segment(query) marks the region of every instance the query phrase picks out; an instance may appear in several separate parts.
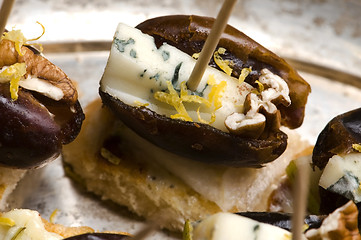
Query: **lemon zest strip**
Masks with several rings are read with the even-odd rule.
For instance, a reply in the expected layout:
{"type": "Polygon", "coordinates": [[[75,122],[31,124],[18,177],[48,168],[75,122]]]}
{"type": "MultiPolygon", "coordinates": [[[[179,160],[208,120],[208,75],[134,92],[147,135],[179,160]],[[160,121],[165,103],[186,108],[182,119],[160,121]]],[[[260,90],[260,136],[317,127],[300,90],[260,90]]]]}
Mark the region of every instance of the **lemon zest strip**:
{"type": "Polygon", "coordinates": [[[175,89],[170,81],[167,82],[168,93],[160,91],[155,92],[154,98],[162,102],[174,107],[177,112],[169,117],[173,119],[178,119],[186,121],[193,121],[189,115],[183,103],[187,102],[190,103],[196,103],[201,105],[205,105],[208,109],[213,107],[211,114],[211,118],[209,122],[201,118],[200,113],[200,106],[198,107],[197,112],[198,119],[200,123],[210,124],[214,122],[216,118],[215,111],[222,106],[221,98],[225,89],[226,85],[226,81],[222,81],[217,85],[213,75],[209,75],[207,83],[212,87],[207,99],[204,98],[197,95],[189,95],[187,87],[185,82],[180,83],[180,91],[179,96],[175,89]]]}
{"type": "Polygon", "coordinates": [[[4,225],[7,226],[12,227],[16,224],[14,220],[10,218],[4,217],[0,217],[0,225],[4,225]]]}
{"type": "MultiPolygon", "coordinates": [[[[35,38],[31,39],[27,39],[20,30],[14,30],[7,32],[4,33],[2,37],[1,35],[1,40],[4,39],[6,39],[14,42],[15,44],[15,49],[21,57],[23,54],[21,50],[21,47],[24,45],[28,45],[27,43],[31,41],[34,41],[39,39],[44,35],[45,31],[45,27],[39,22],[36,22],[42,27],[42,31],[41,35],[35,38]]],[[[42,51],[42,45],[40,44],[36,44],[40,46],[40,51],[42,51]]]]}
{"type": "Polygon", "coordinates": [[[26,64],[24,63],[16,63],[8,67],[1,72],[0,73],[0,82],[10,82],[10,91],[12,100],[17,100],[18,98],[19,81],[26,73],[26,64]]]}
{"type": "Polygon", "coordinates": [[[181,98],[173,87],[170,81],[167,81],[167,86],[169,93],[162,92],[158,91],[154,94],[155,99],[168,104],[174,107],[178,113],[179,114],[171,115],[172,120],[178,118],[187,121],[192,121],[191,117],[188,114],[184,106],[181,98]]]}
{"type": "Polygon", "coordinates": [[[223,60],[223,59],[220,55],[220,54],[224,54],[226,50],[225,48],[219,48],[218,50],[214,52],[213,56],[214,60],[218,67],[222,70],[228,75],[230,76],[233,70],[230,66],[232,63],[231,61],[227,60],[223,60]]]}
{"type": "Polygon", "coordinates": [[[57,209],[55,209],[51,214],[49,218],[50,223],[54,223],[55,222],[55,218],[58,213],[59,210],[57,209]]]}
{"type": "Polygon", "coordinates": [[[260,92],[264,91],[264,85],[258,80],[254,81],[258,84],[259,93],[260,92]]]}
{"type": "Polygon", "coordinates": [[[208,80],[207,83],[212,86],[211,90],[208,96],[209,101],[212,102],[215,108],[215,110],[217,110],[222,107],[221,96],[222,98],[223,93],[225,90],[227,84],[226,81],[222,81],[218,84],[215,83],[215,80],[213,75],[210,75],[208,80]]]}
{"type": "Polygon", "coordinates": [[[241,73],[239,77],[239,84],[242,84],[245,80],[248,75],[252,72],[252,66],[248,68],[242,68],[241,73]]]}
{"type": "Polygon", "coordinates": [[[352,148],[359,152],[361,152],[361,144],[352,144],[352,148]]]}

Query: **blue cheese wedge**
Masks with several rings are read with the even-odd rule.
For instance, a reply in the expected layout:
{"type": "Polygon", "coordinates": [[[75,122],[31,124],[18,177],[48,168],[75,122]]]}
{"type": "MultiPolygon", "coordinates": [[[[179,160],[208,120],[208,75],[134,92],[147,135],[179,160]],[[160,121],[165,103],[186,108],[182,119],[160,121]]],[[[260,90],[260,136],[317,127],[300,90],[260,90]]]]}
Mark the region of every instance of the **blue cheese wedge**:
{"type": "MultiPolygon", "coordinates": [[[[269,224],[261,223],[257,221],[231,213],[217,213],[196,224],[193,230],[193,240],[240,240],[244,239],[247,240],[251,239],[264,240],[292,240],[292,235],[290,232],[278,227],[269,224]]],[[[306,239],[303,235],[302,239],[306,239]]]]}
{"type": "Polygon", "coordinates": [[[45,229],[44,224],[38,212],[32,210],[24,209],[17,209],[4,213],[0,215],[0,239],[7,240],[52,240],[56,240],[63,239],[63,237],[55,233],[49,232],[45,229]]]}
{"type": "Polygon", "coordinates": [[[357,203],[361,202],[361,153],[353,153],[342,156],[336,155],[330,158],[321,176],[319,183],[320,186],[329,191],[337,193],[357,203]]]}
{"type": "MultiPolygon", "coordinates": [[[[249,84],[230,76],[223,72],[211,67],[207,68],[196,90],[192,92],[185,88],[188,79],[195,64],[195,60],[190,56],[174,47],[164,43],[160,48],[156,47],[153,37],[143,33],[139,30],[119,23],[114,37],[107,65],[100,83],[101,90],[131,106],[145,106],[159,114],[188,121],[192,121],[210,124],[214,127],[227,132],[225,121],[227,117],[234,113],[243,113],[246,96],[256,89],[249,84]]],[[[263,79],[269,79],[277,85],[274,91],[279,91],[278,77],[269,71],[265,70],[263,79]]],[[[271,104],[272,100],[279,97],[278,93],[270,96],[267,100],[271,104]]],[[[283,94],[288,98],[288,86],[281,78],[287,88],[283,94]]],[[[260,99],[259,106],[268,105],[260,99]]],[[[252,114],[247,120],[258,114],[252,114]]],[[[273,89],[273,84],[267,84],[273,89]]]]}

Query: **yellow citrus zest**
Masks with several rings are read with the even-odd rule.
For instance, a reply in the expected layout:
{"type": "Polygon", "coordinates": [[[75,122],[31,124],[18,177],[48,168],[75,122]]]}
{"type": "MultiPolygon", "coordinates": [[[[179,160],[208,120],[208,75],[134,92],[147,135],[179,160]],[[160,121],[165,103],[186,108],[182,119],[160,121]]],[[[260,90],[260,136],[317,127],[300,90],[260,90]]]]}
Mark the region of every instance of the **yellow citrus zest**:
{"type": "Polygon", "coordinates": [[[224,54],[226,51],[226,49],[224,48],[219,48],[216,52],[215,50],[213,57],[215,62],[219,68],[223,70],[226,74],[230,76],[232,72],[232,68],[230,66],[233,64],[232,61],[227,60],[223,60],[223,59],[220,55],[220,54],[224,54]]]}
{"type": "Polygon", "coordinates": [[[215,80],[213,75],[210,75],[208,80],[207,83],[211,86],[212,86],[211,90],[208,96],[209,101],[212,102],[215,108],[214,112],[215,111],[217,110],[221,107],[222,107],[221,97],[223,96],[223,92],[224,92],[227,85],[226,81],[222,81],[218,84],[216,84],[215,80]]]}
{"type": "Polygon", "coordinates": [[[26,64],[24,63],[16,63],[6,68],[1,72],[0,73],[0,83],[3,82],[10,82],[10,91],[12,100],[17,100],[18,98],[19,81],[26,73],[26,64]]]}
{"type": "Polygon", "coordinates": [[[10,218],[4,217],[0,217],[0,225],[11,227],[12,227],[16,224],[14,220],[10,218]]]}
{"type": "Polygon", "coordinates": [[[134,101],[134,104],[139,107],[144,107],[149,106],[149,103],[143,103],[139,101],[134,101]]]}
{"type": "Polygon", "coordinates": [[[169,93],[158,91],[154,94],[155,99],[170,105],[174,107],[178,113],[170,116],[173,119],[180,119],[186,121],[192,121],[191,117],[188,114],[183,104],[183,102],[181,98],[173,87],[170,81],[167,81],[167,85],[169,93]]]}
{"type": "Polygon", "coordinates": [[[352,148],[359,152],[361,152],[361,144],[352,144],[352,148]]]}
{"type": "MultiPolygon", "coordinates": [[[[14,30],[7,32],[5,32],[1,38],[1,40],[4,39],[6,39],[14,42],[15,44],[15,49],[21,57],[23,54],[21,50],[21,47],[24,45],[28,45],[28,42],[37,40],[41,38],[44,34],[45,32],[45,28],[40,22],[36,22],[42,27],[42,34],[39,36],[35,38],[31,39],[27,39],[20,30],[14,30]]],[[[42,51],[42,45],[40,44],[36,44],[40,46],[40,51],[42,51]]]]}
{"type": "Polygon", "coordinates": [[[200,54],[201,53],[194,53],[192,56],[193,59],[198,59],[200,54]]]}
{"type": "Polygon", "coordinates": [[[59,210],[57,209],[55,209],[51,214],[49,218],[50,223],[55,223],[55,218],[58,213],[59,210]]]}
{"type": "Polygon", "coordinates": [[[252,72],[252,67],[248,67],[250,68],[243,68],[241,71],[241,73],[239,77],[239,84],[243,83],[248,75],[252,72]]]}
{"type": "Polygon", "coordinates": [[[258,84],[259,93],[260,92],[264,91],[264,85],[258,80],[254,81],[258,84]]]}
{"type": "Polygon", "coordinates": [[[226,81],[223,81],[218,84],[217,85],[214,78],[211,74],[207,82],[211,86],[211,90],[208,95],[208,99],[201,97],[197,95],[189,95],[189,92],[186,86],[186,82],[182,82],[180,85],[180,94],[176,91],[170,81],[167,82],[168,93],[160,91],[158,91],[154,94],[154,98],[162,102],[170,105],[174,107],[177,112],[176,114],[169,116],[173,119],[178,119],[186,121],[194,121],[189,115],[183,103],[195,103],[200,105],[197,110],[198,121],[202,123],[208,124],[212,124],[216,118],[215,111],[219,109],[222,105],[221,98],[225,89],[226,85],[226,81]],[[200,111],[201,105],[211,109],[211,117],[209,122],[201,118],[200,111]]]}

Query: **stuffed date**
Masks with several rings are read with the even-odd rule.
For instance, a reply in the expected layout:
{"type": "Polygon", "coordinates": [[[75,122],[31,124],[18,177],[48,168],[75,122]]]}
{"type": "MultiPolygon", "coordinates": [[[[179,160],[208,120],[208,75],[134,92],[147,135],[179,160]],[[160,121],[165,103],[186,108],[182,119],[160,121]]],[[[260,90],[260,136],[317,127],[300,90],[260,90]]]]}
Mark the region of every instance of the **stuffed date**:
{"type": "Polygon", "coordinates": [[[76,89],[73,83],[62,70],[53,64],[34,48],[25,44],[23,35],[17,31],[5,32],[0,42],[0,157],[0,164],[7,167],[18,168],[32,168],[40,166],[56,158],[60,153],[62,145],[73,141],[79,132],[84,116],[82,109],[79,103],[76,89]]]}
{"type": "Polygon", "coordinates": [[[196,61],[190,56],[199,53],[210,30],[214,19],[196,16],[181,16],[177,15],[150,19],[136,26],[142,31],[120,24],[116,32],[108,62],[100,85],[100,95],[105,105],[109,107],[118,118],[139,135],[163,149],[193,160],[236,167],[258,167],[275,159],[283,153],[287,145],[287,135],[279,129],[282,124],[293,129],[300,126],[303,120],[304,110],[310,87],[285,61],[229,25],[222,36],[213,58],[196,90],[192,92],[187,89],[186,83],[196,61]]]}

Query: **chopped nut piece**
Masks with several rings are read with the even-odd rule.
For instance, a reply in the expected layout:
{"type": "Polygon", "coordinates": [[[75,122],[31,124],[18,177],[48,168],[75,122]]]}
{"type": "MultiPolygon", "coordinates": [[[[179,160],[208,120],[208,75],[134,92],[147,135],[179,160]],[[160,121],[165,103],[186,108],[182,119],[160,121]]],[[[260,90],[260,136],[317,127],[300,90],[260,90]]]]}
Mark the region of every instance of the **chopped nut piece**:
{"type": "Polygon", "coordinates": [[[358,228],[358,210],[356,205],[350,200],[348,203],[341,207],[337,209],[326,218],[323,222],[320,228],[316,229],[312,229],[306,232],[306,237],[310,240],[323,240],[321,239],[333,240],[348,239],[357,240],[361,239],[361,237],[358,228]]]}

